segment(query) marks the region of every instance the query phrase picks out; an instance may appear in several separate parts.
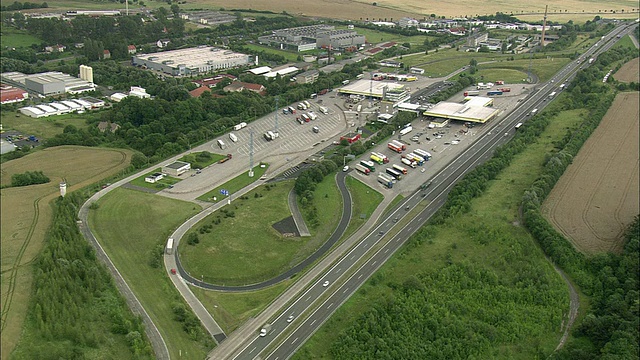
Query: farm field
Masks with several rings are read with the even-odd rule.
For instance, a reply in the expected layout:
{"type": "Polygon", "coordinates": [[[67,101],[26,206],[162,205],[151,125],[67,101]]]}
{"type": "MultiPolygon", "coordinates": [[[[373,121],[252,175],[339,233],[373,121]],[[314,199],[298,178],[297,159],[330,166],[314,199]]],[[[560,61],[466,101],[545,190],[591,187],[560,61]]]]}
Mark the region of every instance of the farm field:
{"type": "Polygon", "coordinates": [[[621,82],[640,82],[640,58],[637,57],[624,64],[617,72],[612,75],[617,80],[621,82]]]}
{"type": "MultiPolygon", "coordinates": [[[[259,2],[248,0],[222,0],[214,2],[210,0],[193,0],[180,6],[186,9],[190,8],[233,9],[243,9],[266,10],[277,12],[285,11],[291,14],[299,15],[358,20],[363,19],[397,19],[408,16],[420,19],[433,13],[439,16],[453,17],[495,14],[496,12],[511,13],[526,20],[542,20],[545,4],[539,3],[482,0],[470,2],[466,1],[459,1],[443,2],[432,0],[385,0],[374,2],[363,0],[333,0],[299,1],[295,2],[283,0],[263,1],[259,2]],[[533,15],[518,15],[525,12],[533,15]]],[[[557,1],[546,2],[549,6],[549,20],[563,22],[571,19],[590,20],[601,11],[605,14],[611,14],[611,9],[618,9],[615,15],[619,17],[633,18],[636,14],[623,14],[619,11],[625,8],[625,13],[629,13],[633,9],[637,9],[637,2],[626,0],[616,0],[605,3],[586,0],[577,0],[557,1]]]]}
{"type": "Polygon", "coordinates": [[[589,255],[608,251],[619,252],[622,248],[622,233],[639,212],[639,145],[638,125],[640,96],[638,92],[619,94],[593,135],[589,138],[550,194],[542,208],[543,213],[552,224],[573,243],[578,250],[589,255]]]}
{"type": "Polygon", "coordinates": [[[52,212],[49,202],[57,197],[59,193],[58,184],[65,178],[68,185],[67,191],[71,192],[116,174],[129,165],[131,152],[126,150],[105,149],[70,146],[61,146],[42,150],[2,164],[1,173],[1,185],[9,184],[13,174],[40,170],[51,179],[49,183],[24,187],[0,189],[1,210],[0,215],[1,252],[2,336],[2,359],[7,358],[19,339],[31,292],[32,278],[32,268],[29,266],[41,250],[45,233],[50,225],[52,212]]]}

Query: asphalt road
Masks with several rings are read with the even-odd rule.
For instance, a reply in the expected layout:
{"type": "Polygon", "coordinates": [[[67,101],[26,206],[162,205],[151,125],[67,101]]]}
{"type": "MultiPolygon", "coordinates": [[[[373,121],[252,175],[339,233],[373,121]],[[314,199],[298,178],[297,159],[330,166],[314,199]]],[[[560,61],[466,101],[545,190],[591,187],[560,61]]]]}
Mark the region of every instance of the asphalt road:
{"type": "MultiPolygon", "coordinates": [[[[558,91],[559,82],[570,80],[581,65],[573,61],[555,75],[551,82],[542,85],[512,113],[494,126],[491,131],[484,134],[472,145],[433,178],[431,187],[427,190],[417,191],[403,202],[398,208],[369,235],[319,278],[319,280],[293,301],[271,324],[272,328],[266,337],[257,337],[243,348],[233,359],[253,359],[261,355],[272,342],[279,343],[266,359],[288,359],[331,315],[352,294],[416,231],[429,219],[446,200],[446,196],[451,187],[470,170],[491,157],[495,148],[507,142],[515,134],[514,125],[529,118],[532,110],[545,108],[550,92],[558,91]],[[366,253],[372,248],[397,224],[393,219],[403,216],[423,200],[431,203],[408,224],[403,226],[396,235],[345,279],[350,270],[360,259],[367,258],[366,253]],[[286,337],[281,343],[278,337],[286,331],[286,337]],[[320,298],[322,303],[318,306],[315,300],[320,298]],[[287,321],[293,315],[293,321],[287,321]]],[[[620,29],[616,29],[598,44],[588,51],[583,57],[592,56],[611,47],[615,43],[608,40],[614,39],[620,29]]]]}

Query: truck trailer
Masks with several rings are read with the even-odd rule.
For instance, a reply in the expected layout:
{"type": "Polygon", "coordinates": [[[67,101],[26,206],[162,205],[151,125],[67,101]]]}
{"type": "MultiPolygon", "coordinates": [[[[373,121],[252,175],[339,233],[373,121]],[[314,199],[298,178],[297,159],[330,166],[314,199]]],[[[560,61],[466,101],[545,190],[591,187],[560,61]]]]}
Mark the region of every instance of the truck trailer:
{"type": "Polygon", "coordinates": [[[386,187],[390,189],[393,187],[393,181],[390,179],[381,174],[377,177],[377,181],[382,184],[386,187]]]}
{"type": "Polygon", "coordinates": [[[405,175],[408,173],[407,169],[401,166],[395,164],[391,166],[393,169],[400,172],[405,175]]]}
{"type": "Polygon", "coordinates": [[[488,91],[487,94],[488,96],[492,96],[501,95],[504,93],[501,91],[488,91]]]}
{"type": "Polygon", "coordinates": [[[355,167],[355,168],[357,171],[366,175],[369,175],[371,171],[370,170],[370,169],[366,167],[361,164],[357,164],[355,167]]]}
{"type": "Polygon", "coordinates": [[[471,96],[479,96],[480,94],[480,92],[476,90],[470,90],[472,91],[467,91],[462,94],[466,97],[471,96]]]}
{"type": "Polygon", "coordinates": [[[406,158],[401,158],[401,162],[406,165],[411,167],[414,168],[417,166],[416,162],[408,159],[406,158]]]}
{"type": "Polygon", "coordinates": [[[372,154],[374,154],[381,158],[385,164],[389,162],[389,160],[387,156],[381,153],[376,152],[372,152],[372,154]]]}
{"type": "Polygon", "coordinates": [[[266,140],[269,141],[275,140],[279,135],[277,132],[269,131],[268,131],[263,135],[266,140]]]}
{"type": "Polygon", "coordinates": [[[166,245],[166,254],[170,254],[169,255],[173,253],[173,248],[174,240],[173,238],[169,238],[166,245]]]}
{"type": "Polygon", "coordinates": [[[393,140],[390,142],[400,147],[403,151],[406,150],[406,145],[397,140],[393,140]]]}
{"type": "Polygon", "coordinates": [[[413,153],[418,155],[422,157],[427,161],[431,159],[432,155],[428,152],[424,150],[420,149],[416,149],[412,151],[414,152],[413,153]]]}
{"type": "Polygon", "coordinates": [[[360,164],[365,167],[369,169],[371,172],[375,172],[375,167],[373,162],[371,161],[362,160],[361,162],[360,160],[360,164]]]}
{"type": "Polygon", "coordinates": [[[407,126],[402,129],[401,129],[399,133],[402,135],[406,135],[407,134],[413,130],[412,126],[408,125],[410,126],[407,126]]]}
{"type": "Polygon", "coordinates": [[[388,148],[400,154],[401,154],[403,150],[402,149],[400,146],[396,145],[393,143],[388,143],[388,148]]]}
{"type": "Polygon", "coordinates": [[[376,162],[381,165],[384,164],[384,159],[375,154],[372,153],[370,156],[370,158],[371,160],[376,162]]]}

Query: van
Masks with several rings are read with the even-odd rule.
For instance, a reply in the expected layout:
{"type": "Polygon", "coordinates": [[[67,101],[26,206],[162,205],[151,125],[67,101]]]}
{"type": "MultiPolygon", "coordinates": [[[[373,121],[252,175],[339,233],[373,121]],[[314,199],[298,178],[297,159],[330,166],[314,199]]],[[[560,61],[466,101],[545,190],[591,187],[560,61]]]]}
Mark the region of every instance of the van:
{"type": "Polygon", "coordinates": [[[226,144],[221,140],[217,140],[217,143],[220,148],[220,149],[224,149],[226,148],[226,144]]]}
{"type": "Polygon", "coordinates": [[[229,133],[229,137],[232,142],[237,142],[238,140],[237,136],[234,134],[233,133],[229,133]]]}
{"type": "Polygon", "coordinates": [[[319,128],[316,126],[315,125],[312,129],[313,132],[315,133],[319,133],[319,128]]]}

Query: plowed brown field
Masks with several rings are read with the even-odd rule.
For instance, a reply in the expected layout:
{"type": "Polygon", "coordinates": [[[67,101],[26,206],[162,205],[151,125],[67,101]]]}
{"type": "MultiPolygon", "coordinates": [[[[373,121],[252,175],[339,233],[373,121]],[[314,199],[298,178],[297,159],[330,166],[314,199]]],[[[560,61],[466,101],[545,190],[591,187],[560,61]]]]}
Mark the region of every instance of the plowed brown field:
{"type": "Polygon", "coordinates": [[[637,57],[626,63],[613,75],[615,79],[621,82],[640,82],[640,58],[637,57]]]}
{"type": "Polygon", "coordinates": [[[640,97],[638,92],[619,94],[599,126],[585,144],[554,188],[544,204],[542,210],[547,219],[574,244],[577,249],[586,254],[592,254],[611,251],[619,252],[623,245],[621,236],[624,230],[640,211],[639,200],[639,103],[640,97]]]}

